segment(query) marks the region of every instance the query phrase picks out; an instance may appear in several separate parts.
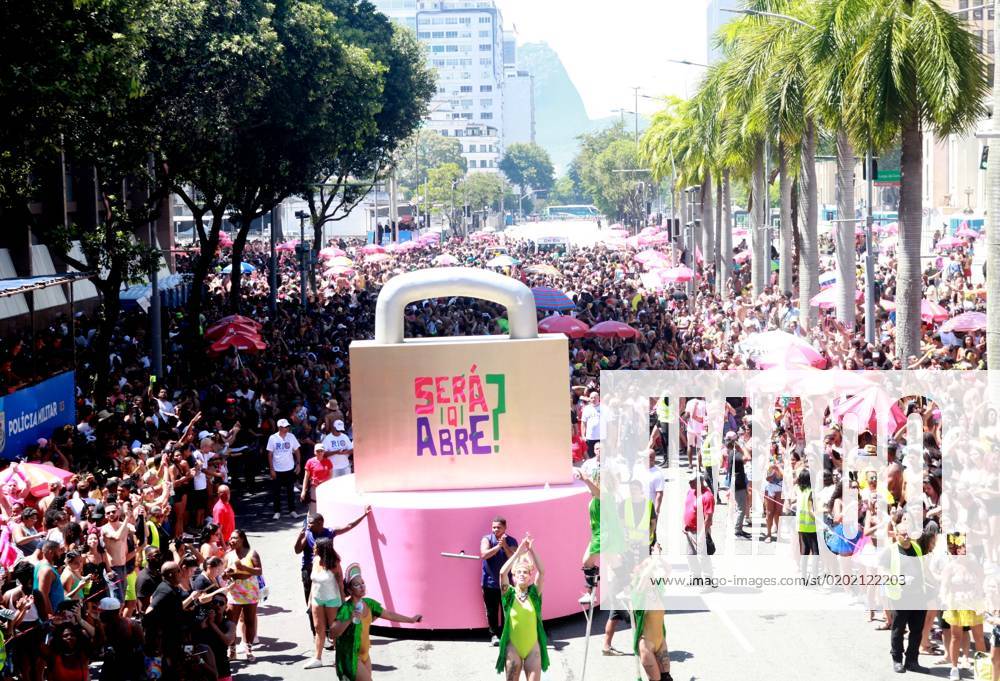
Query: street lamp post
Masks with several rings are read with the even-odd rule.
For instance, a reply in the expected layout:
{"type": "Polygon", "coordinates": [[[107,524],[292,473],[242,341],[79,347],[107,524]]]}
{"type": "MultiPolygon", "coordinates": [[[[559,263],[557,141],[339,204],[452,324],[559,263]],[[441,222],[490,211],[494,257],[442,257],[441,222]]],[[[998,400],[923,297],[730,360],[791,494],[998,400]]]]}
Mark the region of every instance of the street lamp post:
{"type": "Polygon", "coordinates": [[[870,150],[865,154],[866,174],[866,194],[865,261],[865,334],[867,343],[874,344],[876,340],[875,311],[873,233],[873,192],[874,180],[873,176],[874,166],[872,154],[870,150]]]}
{"type": "Polygon", "coordinates": [[[305,221],[309,214],[304,211],[297,211],[294,216],[300,220],[300,241],[298,247],[300,258],[300,267],[301,305],[303,312],[307,312],[307,285],[306,260],[307,250],[304,235],[304,227],[305,221]]]}
{"type": "Polygon", "coordinates": [[[271,212],[270,229],[269,288],[269,310],[272,323],[276,317],[277,281],[277,262],[275,236],[276,217],[280,216],[280,203],[277,212],[272,208],[271,212]]]}

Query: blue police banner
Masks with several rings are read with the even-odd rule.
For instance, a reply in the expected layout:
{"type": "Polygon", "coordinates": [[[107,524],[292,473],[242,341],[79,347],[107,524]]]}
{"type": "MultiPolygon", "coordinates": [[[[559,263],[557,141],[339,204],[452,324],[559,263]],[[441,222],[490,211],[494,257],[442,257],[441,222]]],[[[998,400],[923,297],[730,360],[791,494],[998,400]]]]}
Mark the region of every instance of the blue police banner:
{"type": "Polygon", "coordinates": [[[27,388],[0,397],[0,460],[13,460],[22,457],[26,447],[42,437],[49,438],[58,426],[75,423],[75,372],[69,371],[27,388]]]}

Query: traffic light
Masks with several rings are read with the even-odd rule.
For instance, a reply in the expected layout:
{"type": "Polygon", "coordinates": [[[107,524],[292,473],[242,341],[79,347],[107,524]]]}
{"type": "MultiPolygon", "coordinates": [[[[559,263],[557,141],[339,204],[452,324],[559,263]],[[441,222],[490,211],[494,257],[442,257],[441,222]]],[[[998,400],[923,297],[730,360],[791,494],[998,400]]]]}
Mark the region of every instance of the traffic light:
{"type": "Polygon", "coordinates": [[[980,170],[987,170],[988,164],[989,146],[984,146],[981,153],[980,170]]]}

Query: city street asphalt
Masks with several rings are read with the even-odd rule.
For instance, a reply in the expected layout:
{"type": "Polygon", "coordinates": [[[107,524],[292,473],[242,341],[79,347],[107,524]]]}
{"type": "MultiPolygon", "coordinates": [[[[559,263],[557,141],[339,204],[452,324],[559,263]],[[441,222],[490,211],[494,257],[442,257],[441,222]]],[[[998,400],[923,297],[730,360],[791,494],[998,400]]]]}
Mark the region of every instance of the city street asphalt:
{"type": "MultiPolygon", "coordinates": [[[[674,680],[729,679],[738,677],[747,681],[808,678],[812,681],[842,681],[847,678],[877,681],[902,678],[891,670],[888,633],[867,622],[867,610],[850,611],[692,611],[667,613],[666,624],[674,680]]],[[[272,521],[267,493],[259,492],[237,505],[237,524],[248,531],[249,539],[262,558],[269,596],[259,609],[259,645],[255,647],[256,662],[246,663],[241,653],[233,674],[240,681],[316,680],[334,678],[333,652],[325,652],[323,669],[303,670],[312,648],[300,578],[300,559],[292,550],[303,521],[284,516],[272,521]]],[[[438,632],[392,632],[382,628],[372,639],[373,679],[388,681],[490,680],[503,678],[494,671],[498,650],[489,644],[486,631],[438,632]]],[[[634,655],[602,656],[601,637],[608,613],[599,610],[595,614],[585,677],[583,671],[586,620],[582,614],[547,624],[551,665],[542,678],[546,681],[620,680],[631,681],[640,677],[634,655]]],[[[928,666],[929,674],[908,672],[904,679],[947,678],[948,670],[941,657],[921,656],[921,663],[928,666]]],[[[632,634],[622,627],[614,637],[614,648],[630,651],[632,634]]],[[[469,608],[482,608],[481,603],[470,603],[469,608]]],[[[578,553],[575,546],[562,549],[578,553]]],[[[973,678],[967,669],[962,678],[973,678]]]]}

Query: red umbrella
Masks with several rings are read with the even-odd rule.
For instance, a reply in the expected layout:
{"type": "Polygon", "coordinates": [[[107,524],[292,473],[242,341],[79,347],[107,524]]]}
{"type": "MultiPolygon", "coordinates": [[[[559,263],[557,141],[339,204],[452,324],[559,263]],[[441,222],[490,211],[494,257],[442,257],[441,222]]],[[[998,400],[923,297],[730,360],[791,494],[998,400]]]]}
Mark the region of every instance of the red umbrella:
{"type": "Polygon", "coordinates": [[[221,324],[226,324],[235,323],[253,327],[259,330],[262,328],[262,324],[254,319],[241,315],[235,314],[237,315],[230,315],[217,320],[216,325],[221,324]]]}
{"type": "Polygon", "coordinates": [[[240,322],[236,322],[227,324],[219,323],[208,328],[204,334],[206,339],[214,341],[228,335],[240,333],[256,337],[259,336],[259,331],[256,327],[240,322]]]}
{"type": "Polygon", "coordinates": [[[263,340],[256,336],[240,333],[235,333],[224,337],[212,344],[210,350],[214,353],[223,353],[232,348],[246,352],[256,352],[265,350],[267,346],[263,340]]]}
{"type": "Polygon", "coordinates": [[[587,324],[571,316],[559,315],[552,315],[542,320],[538,325],[539,330],[546,333],[561,333],[573,339],[585,337],[590,328],[587,324]]]}
{"type": "Polygon", "coordinates": [[[16,463],[0,473],[0,485],[11,481],[20,486],[27,487],[32,495],[36,497],[45,497],[49,492],[49,484],[53,482],[60,482],[64,484],[73,477],[73,473],[48,464],[26,463],[16,463]]]}
{"type": "Polygon", "coordinates": [[[640,336],[640,332],[626,324],[616,321],[606,321],[593,325],[587,334],[592,337],[613,338],[618,338],[625,339],[636,338],[640,336]]]}

